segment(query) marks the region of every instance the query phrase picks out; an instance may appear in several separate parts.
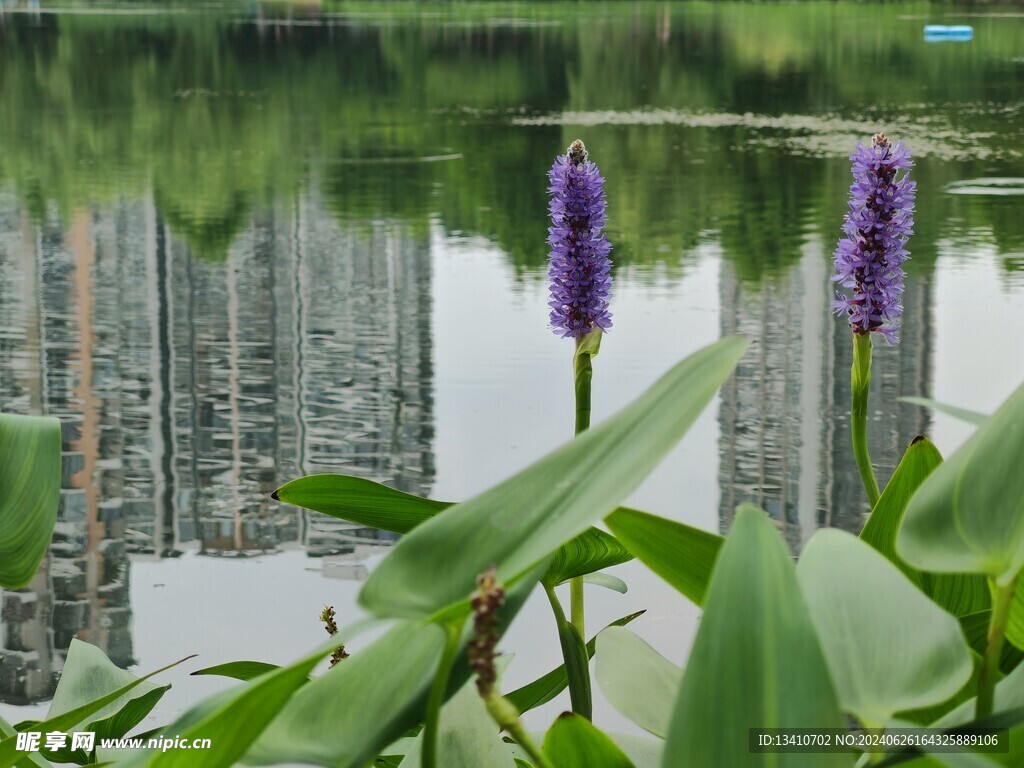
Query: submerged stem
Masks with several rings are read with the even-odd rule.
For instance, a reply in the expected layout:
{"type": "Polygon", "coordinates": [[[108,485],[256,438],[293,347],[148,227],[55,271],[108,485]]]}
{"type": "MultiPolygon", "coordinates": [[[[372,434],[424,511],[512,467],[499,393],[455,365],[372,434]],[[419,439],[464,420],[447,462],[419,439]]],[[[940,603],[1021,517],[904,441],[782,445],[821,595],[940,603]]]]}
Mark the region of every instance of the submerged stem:
{"type": "Polygon", "coordinates": [[[979,676],[975,717],[978,719],[992,715],[994,707],[994,689],[1011,607],[1015,593],[1018,576],[1002,588],[990,579],[990,585],[993,597],[993,603],[986,647],[979,676]]]}
{"type": "Polygon", "coordinates": [[[437,741],[440,713],[452,669],[459,651],[461,631],[461,622],[457,623],[446,623],[442,625],[445,635],[445,643],[440,662],[430,690],[427,702],[424,723],[421,760],[422,768],[439,768],[437,750],[437,741]]]}
{"type": "Polygon", "coordinates": [[[853,448],[856,463],[869,500],[870,506],[874,508],[880,496],[880,490],[872,467],[867,444],[867,413],[868,397],[871,375],[871,364],[872,350],[870,333],[855,333],[853,364],[851,372],[851,429],[853,448]]]}

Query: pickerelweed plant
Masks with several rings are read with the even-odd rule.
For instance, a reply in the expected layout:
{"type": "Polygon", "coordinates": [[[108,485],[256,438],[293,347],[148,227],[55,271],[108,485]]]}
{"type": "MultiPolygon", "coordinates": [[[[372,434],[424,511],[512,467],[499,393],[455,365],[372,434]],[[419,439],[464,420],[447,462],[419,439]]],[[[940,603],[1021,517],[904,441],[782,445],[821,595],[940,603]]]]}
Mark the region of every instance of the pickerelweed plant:
{"type": "Polygon", "coordinates": [[[837,291],[833,307],[837,314],[848,318],[854,341],[854,359],[852,370],[851,428],[855,458],[871,507],[877,503],[880,492],[869,456],[866,432],[867,405],[871,374],[871,333],[880,333],[891,343],[897,343],[904,279],[903,263],[910,257],[905,245],[912,233],[916,183],[909,179],[910,153],[900,142],[893,147],[884,133],[874,135],[869,148],[860,143],[851,157],[854,182],[850,188],[849,209],[844,224],[845,237],[839,242],[835,254],[835,282],[852,291],[852,297],[837,291]]]}
{"type": "MultiPolygon", "coordinates": [[[[556,158],[549,172],[550,213],[552,225],[549,229],[550,322],[555,334],[576,340],[573,360],[575,403],[575,435],[590,427],[591,411],[592,361],[599,351],[603,333],[611,327],[609,300],[611,285],[611,245],[603,233],[607,206],[603,179],[596,164],[590,161],[584,142],[576,138],[564,154],[556,158]]],[[[563,610],[553,589],[548,589],[547,594],[559,625],[559,634],[570,675],[569,686],[574,711],[589,719],[592,713],[589,674],[587,665],[572,665],[570,659],[579,658],[585,646],[585,617],[583,576],[570,578],[570,622],[566,623],[563,610]]]]}
{"type": "MultiPolygon", "coordinates": [[[[1024,766],[1024,471],[1024,384],[989,417],[953,410],[978,426],[971,438],[946,461],[924,436],[914,437],[858,536],[827,528],[814,533],[795,565],[777,528],[762,510],[741,506],[726,537],[620,505],[681,439],[747,351],[745,340],[728,338],[703,348],[670,369],[634,402],[502,483],[458,504],[412,496],[361,478],[318,474],[288,482],[273,497],[345,520],[404,534],[368,577],[358,596],[367,618],[339,627],[331,609],[322,614],[330,638],[287,666],[243,660],[194,672],[233,678],[235,685],[200,702],[155,733],[180,740],[211,739],[210,749],[164,751],[155,745],[125,755],[107,748],[30,750],[28,735],[93,730],[99,739],[122,737],[148,716],[167,689],[118,669],[94,646],[74,640],[51,709],[40,722],[0,723],[0,766],[111,762],[132,766],[198,766],[307,764],[345,768],[728,768],[893,766],[994,768],[1024,766]],[[625,627],[640,614],[627,615],[586,642],[551,599],[565,663],[518,689],[502,693],[502,674],[510,659],[499,651],[518,612],[538,585],[551,597],[556,586],[581,577],[622,591],[626,585],[605,570],[635,557],[703,612],[684,670],[678,667],[625,627]],[[595,679],[610,704],[648,735],[643,737],[604,732],[581,711],[558,715],[540,738],[525,729],[521,716],[578,684],[588,703],[591,657],[595,679]],[[814,753],[792,752],[760,741],[756,729],[808,728],[851,746],[814,753]],[[336,663],[318,675],[312,671],[332,654],[336,663]],[[897,728],[929,726],[903,738],[897,728]],[[943,753],[951,742],[964,754],[943,753]],[[372,643],[359,635],[376,630],[372,643]]],[[[30,578],[53,527],[55,423],[0,419],[0,576],[0,584],[17,586],[30,578]],[[46,493],[34,495],[33,470],[46,493]]],[[[877,222],[850,214],[858,255],[845,246],[855,293],[845,306],[857,339],[892,328],[895,268],[880,265],[900,237],[873,241],[877,222]]],[[[878,140],[860,178],[886,200],[888,164],[906,162],[878,140]]],[[[608,307],[602,306],[583,338],[601,331],[608,307]]]]}

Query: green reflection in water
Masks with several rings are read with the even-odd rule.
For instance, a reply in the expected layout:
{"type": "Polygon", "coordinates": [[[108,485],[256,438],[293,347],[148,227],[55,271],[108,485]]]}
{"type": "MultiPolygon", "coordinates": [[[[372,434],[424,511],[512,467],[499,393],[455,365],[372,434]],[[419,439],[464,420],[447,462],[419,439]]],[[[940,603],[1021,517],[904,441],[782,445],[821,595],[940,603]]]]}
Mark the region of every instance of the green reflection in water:
{"type": "Polygon", "coordinates": [[[780,274],[795,261],[809,231],[829,242],[838,236],[848,181],[846,154],[878,126],[913,144],[919,159],[920,204],[912,270],[928,269],[940,238],[984,229],[1009,271],[1019,270],[1023,226],[1015,202],[947,195],[946,185],[965,178],[1022,175],[1018,45],[1024,19],[1005,15],[969,18],[977,31],[971,44],[925,44],[920,30],[927,21],[961,19],[948,4],[645,4],[480,4],[445,6],[342,4],[306,12],[277,7],[150,15],[5,14],[0,30],[0,180],[12,183],[35,219],[152,191],[158,208],[174,231],[206,258],[221,259],[254,210],[295,200],[299,192],[313,186],[346,223],[398,218],[423,233],[435,219],[449,232],[481,235],[497,242],[519,269],[537,269],[546,257],[544,174],[554,154],[582,134],[609,180],[610,232],[618,265],[658,263],[685,268],[693,245],[717,241],[744,282],[780,274]]]}

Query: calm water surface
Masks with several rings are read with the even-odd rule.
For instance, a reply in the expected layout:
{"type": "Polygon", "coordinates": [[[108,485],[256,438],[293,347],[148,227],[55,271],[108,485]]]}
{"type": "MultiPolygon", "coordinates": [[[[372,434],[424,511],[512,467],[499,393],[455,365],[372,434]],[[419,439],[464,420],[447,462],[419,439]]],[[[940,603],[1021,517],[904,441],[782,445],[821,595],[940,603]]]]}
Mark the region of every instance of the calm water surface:
{"type": "MultiPolygon", "coordinates": [[[[360,582],[394,537],[273,503],[267,494],[286,479],[314,472],[345,471],[436,498],[463,500],[567,440],[573,427],[569,345],[546,329],[545,171],[572,138],[583,137],[607,178],[610,238],[615,246],[614,326],[595,365],[595,419],[614,413],[681,357],[726,334],[745,334],[754,344],[735,375],[683,442],[631,500],[634,505],[713,530],[727,530],[735,505],[750,500],[769,511],[795,551],[820,524],[858,529],[866,510],[848,444],[850,332],[830,316],[829,256],[841,228],[851,147],[881,128],[914,147],[920,193],[901,344],[876,356],[872,455],[886,477],[913,436],[927,432],[948,453],[969,433],[962,425],[897,402],[901,395],[929,396],[981,410],[992,410],[1024,377],[1024,50],[1024,18],[1003,8],[980,15],[943,5],[729,4],[410,6],[214,9],[198,13],[28,9],[7,3],[0,19],[0,408],[62,418],[66,453],[60,516],[51,552],[29,588],[4,593],[0,633],[0,714],[15,721],[44,713],[72,637],[98,644],[119,665],[148,670],[195,651],[202,666],[238,658],[286,662],[322,639],[316,616],[326,602],[352,621],[360,582]],[[926,43],[924,23],[971,23],[973,42],[926,43]]],[[[667,656],[684,660],[697,612],[639,566],[626,565],[629,595],[593,594],[592,624],[648,607],[637,629],[667,656]]],[[[509,671],[513,685],[557,662],[546,606],[532,603],[509,639],[524,659],[509,671]]],[[[160,721],[222,683],[179,675],[157,714],[160,721]]]]}

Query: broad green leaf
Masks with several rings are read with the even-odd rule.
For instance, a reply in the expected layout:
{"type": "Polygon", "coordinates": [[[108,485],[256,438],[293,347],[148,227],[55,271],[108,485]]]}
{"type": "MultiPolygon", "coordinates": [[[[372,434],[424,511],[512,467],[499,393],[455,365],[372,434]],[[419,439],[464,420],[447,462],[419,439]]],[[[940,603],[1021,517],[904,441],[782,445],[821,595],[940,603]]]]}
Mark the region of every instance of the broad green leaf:
{"type": "Polygon", "coordinates": [[[719,551],[724,541],[723,537],[700,529],[636,510],[622,508],[607,517],[605,521],[622,544],[652,570],[685,596],[699,606],[703,604],[707,587],[719,551]]]}
{"type": "MultiPolygon", "coordinates": [[[[123,686],[86,704],[46,719],[37,726],[40,732],[62,731],[67,733],[76,725],[85,721],[93,715],[104,710],[108,706],[122,699],[129,693],[148,679],[187,660],[191,656],[180,660],[140,678],[135,679],[123,686]]],[[[0,768],[10,768],[27,754],[17,749],[16,735],[0,740],[0,768]]]]}
{"type": "Polygon", "coordinates": [[[599,652],[596,656],[595,676],[604,695],[617,710],[634,723],[655,736],[666,738],[674,703],[682,677],[682,670],[665,658],[634,633],[624,628],[613,627],[603,630],[598,637],[599,652]]]}
{"type": "Polygon", "coordinates": [[[369,480],[340,474],[317,474],[290,481],[276,490],[271,496],[280,501],[309,509],[353,523],[404,534],[452,505],[452,503],[427,499],[399,491],[369,480]]]}
{"type": "MultiPolygon", "coordinates": [[[[353,523],[404,534],[451,506],[452,502],[432,500],[411,495],[365,479],[337,474],[320,474],[294,480],[274,491],[273,498],[353,523]]],[[[544,583],[554,586],[572,577],[588,574],[632,559],[632,555],[610,535],[596,528],[591,528],[565,544],[559,550],[544,583]]]]}
{"type": "Polygon", "coordinates": [[[201,669],[191,673],[193,676],[210,675],[227,677],[244,681],[250,680],[279,668],[277,665],[255,661],[236,661],[201,669]]]}
{"type": "Polygon", "coordinates": [[[609,574],[601,572],[594,572],[583,576],[584,583],[602,587],[625,595],[628,591],[628,586],[625,581],[609,574]]]}
{"type": "Polygon", "coordinates": [[[558,768],[635,768],[633,763],[611,739],[585,718],[571,713],[563,713],[556,720],[545,736],[542,749],[546,757],[558,768]]]}
{"type": "Polygon", "coordinates": [[[919,436],[910,444],[895,472],[882,493],[860,535],[861,539],[872,546],[892,562],[916,585],[937,603],[955,615],[960,616],[989,608],[991,600],[985,576],[974,574],[944,574],[924,573],[910,566],[897,555],[895,545],[897,533],[908,503],[921,484],[942,462],[942,457],[931,442],[919,436]]]}
{"type": "MultiPolygon", "coordinates": [[[[534,681],[510,693],[505,696],[517,709],[521,714],[542,705],[553,699],[567,687],[567,677],[564,664],[534,681]]],[[[621,618],[607,626],[625,626],[644,613],[646,611],[640,611],[621,618]]],[[[596,647],[596,636],[587,643],[588,658],[593,658],[596,647]]]]}
{"type": "MultiPolygon", "coordinates": [[[[496,768],[515,768],[512,753],[501,739],[494,721],[487,712],[477,689],[475,679],[470,679],[459,690],[441,709],[437,737],[438,764],[447,768],[480,768],[484,766],[496,768]]],[[[410,748],[401,764],[401,768],[420,768],[423,736],[422,731],[410,748]]]]}
{"type": "MultiPolygon", "coordinates": [[[[988,640],[988,634],[992,611],[986,610],[960,617],[959,621],[968,645],[980,655],[984,653],[988,640]]],[[[1024,658],[1024,652],[1010,643],[1004,643],[1001,654],[1000,669],[1004,674],[1009,674],[1024,658]]]]}
{"type": "MultiPolygon", "coordinates": [[[[985,725],[997,720],[994,727],[1009,728],[1010,748],[1008,753],[989,754],[988,756],[1000,764],[1017,768],[1024,764],[1024,665],[1019,665],[1010,674],[996,684],[994,694],[994,715],[985,719],[985,725]]],[[[976,699],[972,698],[964,702],[935,722],[931,726],[948,729],[957,726],[963,726],[978,722],[973,719],[976,708],[976,699]]]]}
{"type": "Polygon", "coordinates": [[[564,543],[587,530],[591,523],[612,511],[639,484],[689,428],[746,351],[747,341],[731,337],[697,352],[669,371],[639,398],[609,420],[585,432],[560,449],[520,473],[471,500],[450,508],[418,527],[399,542],[366,581],[359,597],[361,604],[379,616],[427,617],[466,600],[477,575],[496,563],[499,581],[511,583],[564,543]]]}
{"type": "Polygon", "coordinates": [[[967,441],[959,450],[928,477],[910,501],[897,537],[897,552],[912,566],[928,571],[984,573],[1005,586],[1024,568],[1024,472],[1020,471],[1020,458],[1024,453],[1024,388],[1023,384],[1004,403],[967,441]]]}
{"type": "Polygon", "coordinates": [[[822,754],[760,753],[748,751],[748,729],[800,727],[845,728],[823,654],[801,592],[786,545],[764,512],[746,504],[738,509],[732,529],[721,550],[708,588],[703,614],[677,697],[662,766],[727,766],[734,768],[811,766],[829,768],[853,765],[848,754],[822,754]]]}
{"type": "Polygon", "coordinates": [[[543,579],[544,584],[554,586],[575,577],[588,575],[609,567],[623,563],[633,559],[633,555],[611,535],[596,528],[590,528],[572,539],[559,548],[548,572],[543,579]]]}
{"type": "MultiPolygon", "coordinates": [[[[926,726],[937,720],[956,708],[964,702],[975,697],[978,687],[983,664],[981,656],[971,649],[969,652],[972,660],[972,675],[954,696],[937,704],[922,708],[911,710],[905,710],[897,714],[896,718],[919,725],[926,726]]],[[[1002,673],[997,673],[998,679],[1002,679],[1002,673]]]]}
{"type": "Polygon", "coordinates": [[[900,397],[899,401],[917,405],[946,414],[967,423],[978,426],[988,419],[988,415],[959,407],[938,402],[931,399],[920,397],[900,397]]]}
{"type": "Polygon", "coordinates": [[[429,688],[444,644],[443,632],[438,625],[400,622],[369,646],[301,688],[258,739],[245,758],[245,762],[264,765],[279,763],[306,763],[325,766],[362,766],[385,746],[421,720],[423,697],[429,688]]]}
{"type": "Polygon", "coordinates": [[[114,665],[98,647],[76,639],[72,639],[62,674],[46,717],[49,720],[90,703],[134,681],[140,682],[131,692],[90,714],[91,720],[100,720],[115,714],[131,699],[154,690],[158,687],[153,683],[139,681],[138,677],[114,665]]]}
{"type": "Polygon", "coordinates": [[[55,418],[0,414],[0,544],[0,588],[15,589],[23,587],[33,578],[50,543],[57,513],[61,475],[61,438],[59,421],[55,418]]]}
{"type": "Polygon", "coordinates": [[[899,569],[874,549],[850,534],[834,529],[821,529],[809,540],[797,567],[797,578],[829,668],[842,708],[873,728],[900,711],[926,707],[953,697],[971,677],[973,666],[958,620],[928,599],[899,569]]]}
{"type": "MultiPolygon", "coordinates": [[[[998,714],[1003,712],[1014,711],[1024,708],[1024,665],[1020,665],[1002,680],[996,683],[994,693],[994,712],[998,714]]],[[[933,727],[946,728],[968,723],[973,720],[976,709],[976,699],[972,698],[962,704],[933,723],[933,727]]]]}

